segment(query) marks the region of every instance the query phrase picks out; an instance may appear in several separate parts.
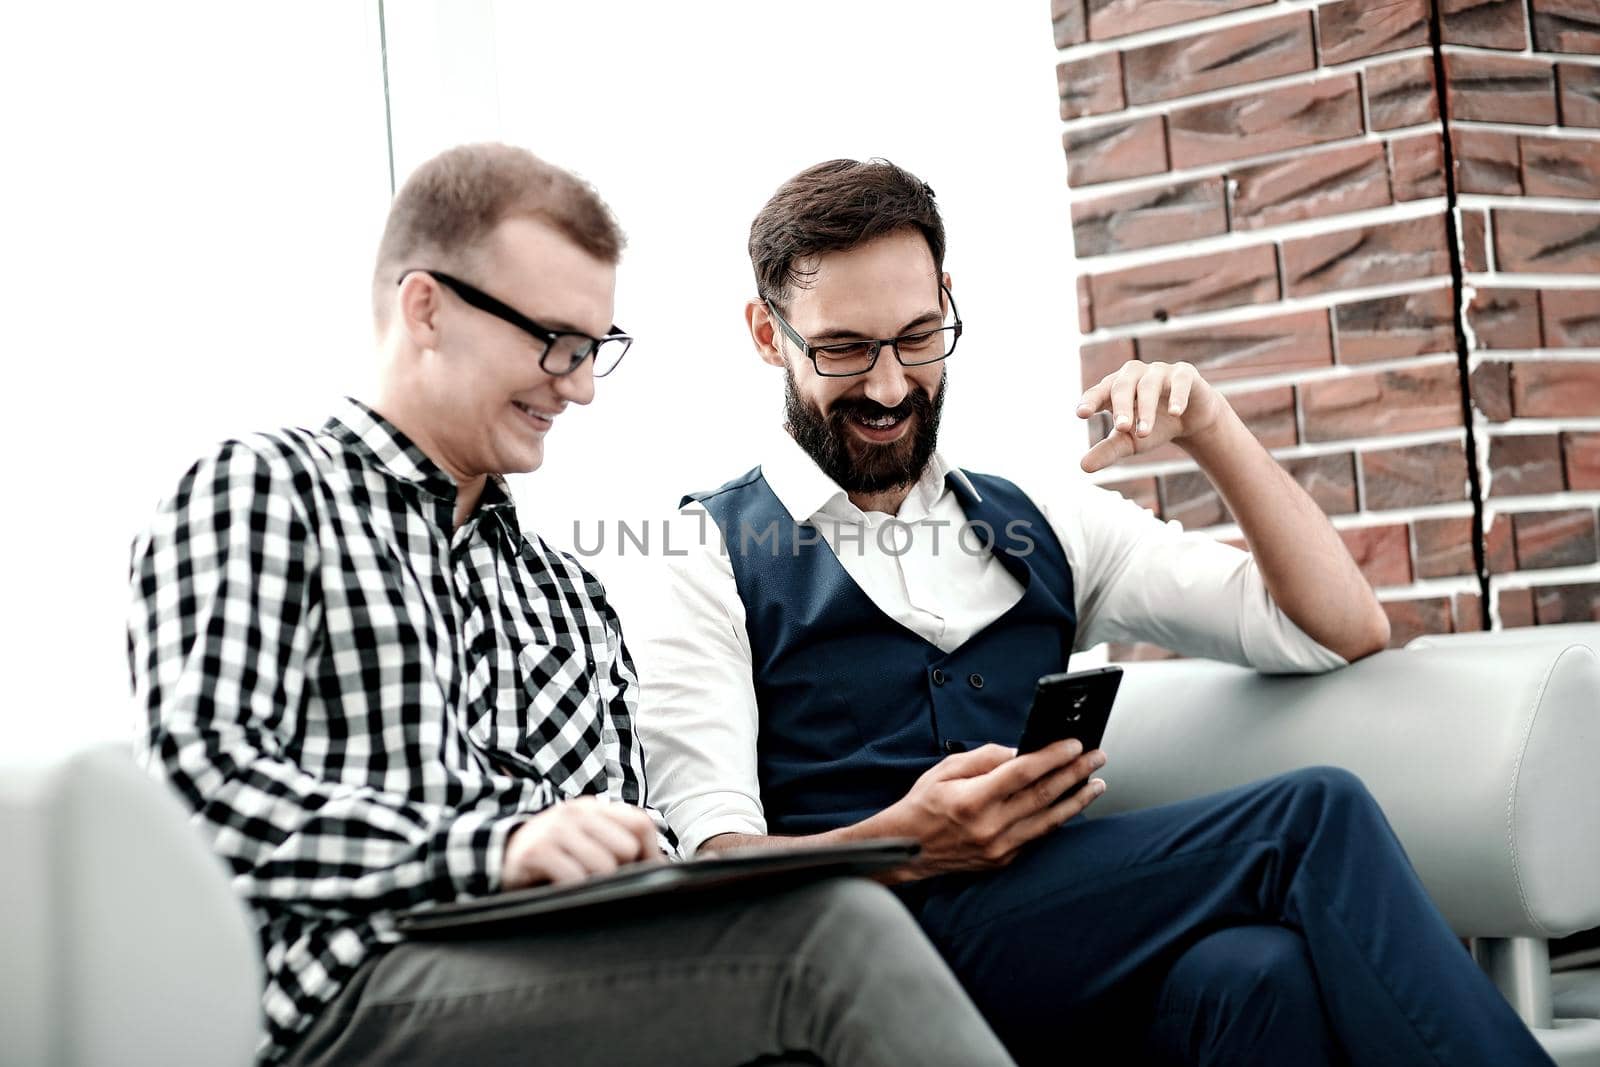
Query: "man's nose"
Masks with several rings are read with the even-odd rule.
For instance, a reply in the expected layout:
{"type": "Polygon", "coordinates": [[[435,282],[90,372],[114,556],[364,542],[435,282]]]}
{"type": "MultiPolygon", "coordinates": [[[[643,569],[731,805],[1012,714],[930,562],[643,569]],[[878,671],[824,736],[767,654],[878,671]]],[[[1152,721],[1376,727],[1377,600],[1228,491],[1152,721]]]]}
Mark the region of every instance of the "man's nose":
{"type": "Polygon", "coordinates": [[[865,396],[885,407],[895,407],[904,400],[909,390],[909,379],[892,346],[884,345],[880,351],[873,367],[866,374],[865,396]]]}
{"type": "Polygon", "coordinates": [[[594,367],[593,357],[584,360],[576,369],[565,375],[555,379],[555,390],[557,395],[568,401],[582,405],[587,405],[593,400],[595,388],[594,367]]]}

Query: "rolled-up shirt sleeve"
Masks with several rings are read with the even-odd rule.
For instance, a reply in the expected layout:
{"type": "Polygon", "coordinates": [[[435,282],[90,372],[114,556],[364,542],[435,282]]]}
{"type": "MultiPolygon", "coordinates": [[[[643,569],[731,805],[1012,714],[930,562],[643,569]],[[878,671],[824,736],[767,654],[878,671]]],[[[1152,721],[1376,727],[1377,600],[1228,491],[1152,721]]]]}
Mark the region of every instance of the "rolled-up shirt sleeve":
{"type": "Polygon", "coordinates": [[[724,833],[766,834],[756,763],[759,717],[744,607],[717,527],[701,504],[689,504],[672,519],[667,543],[684,547],[684,553],[667,556],[653,576],[656,603],[671,606],[671,612],[644,622],[645,640],[636,645],[641,694],[638,724],[652,800],[677,835],[681,855],[691,857],[706,840],[724,833]]]}
{"type": "Polygon", "coordinates": [[[1183,655],[1218,659],[1269,673],[1318,673],[1346,665],[1346,660],[1308,636],[1272,599],[1252,555],[1200,533],[1187,532],[1176,521],[1162,522],[1142,507],[1112,491],[1077,482],[1042,505],[1069,558],[1073,573],[1078,621],[1077,647],[1084,648],[1107,641],[1148,641],[1183,655]]]}

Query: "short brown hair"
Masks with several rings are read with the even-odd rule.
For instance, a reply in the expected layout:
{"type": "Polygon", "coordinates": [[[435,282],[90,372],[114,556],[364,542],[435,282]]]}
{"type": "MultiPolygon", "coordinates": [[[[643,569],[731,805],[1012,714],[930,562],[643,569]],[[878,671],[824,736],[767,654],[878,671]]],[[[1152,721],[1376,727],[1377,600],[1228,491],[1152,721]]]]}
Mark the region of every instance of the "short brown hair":
{"type": "Polygon", "coordinates": [[[486,237],[502,222],[510,218],[536,218],[548,223],[592,256],[610,264],[618,263],[626,239],[610,210],[591,186],[568,171],[543,161],[525,149],[495,142],[455,146],[420,165],[394,197],[378,251],[372,290],[374,316],[380,326],[385,322],[399,274],[417,266],[449,271],[470,264],[486,237]]]}
{"type": "Polygon", "coordinates": [[[809,272],[795,268],[796,262],[817,254],[847,250],[904,227],[916,228],[926,239],[937,270],[942,273],[945,244],[944,227],[930,186],[909,172],[885,159],[865,160],[837,159],[813,165],[785,182],[765,204],[752,223],[748,247],[760,297],[782,307],[791,293],[791,286],[806,288],[809,272]]]}

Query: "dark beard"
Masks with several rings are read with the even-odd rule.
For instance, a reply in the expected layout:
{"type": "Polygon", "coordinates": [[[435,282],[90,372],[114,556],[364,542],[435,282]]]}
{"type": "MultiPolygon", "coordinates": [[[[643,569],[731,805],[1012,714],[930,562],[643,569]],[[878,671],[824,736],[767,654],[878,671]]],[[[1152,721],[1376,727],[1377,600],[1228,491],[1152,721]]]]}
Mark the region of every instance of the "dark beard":
{"type": "Polygon", "coordinates": [[[826,417],[811,403],[800,397],[792,369],[786,375],[785,408],[788,431],[819,468],[848,493],[877,493],[913,484],[924,471],[936,447],[938,429],[945,389],[945,377],[942,372],[938,388],[932,398],[914,386],[900,404],[890,409],[864,397],[840,398],[826,417]],[[903,416],[914,413],[917,417],[913,432],[886,446],[865,441],[851,433],[845,424],[850,415],[857,414],[870,418],[886,415],[903,416]]]}

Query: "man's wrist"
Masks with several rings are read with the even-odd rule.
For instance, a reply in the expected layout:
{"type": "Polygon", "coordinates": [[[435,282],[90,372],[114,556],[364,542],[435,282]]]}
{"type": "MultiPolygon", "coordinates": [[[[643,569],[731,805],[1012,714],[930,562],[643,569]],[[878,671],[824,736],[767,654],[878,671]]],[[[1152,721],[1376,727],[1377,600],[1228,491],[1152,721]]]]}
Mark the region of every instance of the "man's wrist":
{"type": "Polygon", "coordinates": [[[1203,430],[1191,435],[1182,435],[1173,440],[1204,469],[1210,470],[1232,458],[1237,458],[1241,446],[1257,442],[1227,401],[1219,396],[1220,410],[1215,420],[1203,430]]]}

